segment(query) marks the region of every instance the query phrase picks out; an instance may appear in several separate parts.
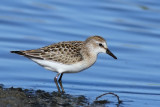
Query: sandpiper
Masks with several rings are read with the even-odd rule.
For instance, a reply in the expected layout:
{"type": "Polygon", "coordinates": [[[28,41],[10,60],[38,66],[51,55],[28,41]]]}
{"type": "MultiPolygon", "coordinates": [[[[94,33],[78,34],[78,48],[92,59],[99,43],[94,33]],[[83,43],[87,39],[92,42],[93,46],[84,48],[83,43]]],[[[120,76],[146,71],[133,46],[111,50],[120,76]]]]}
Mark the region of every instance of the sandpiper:
{"type": "MultiPolygon", "coordinates": [[[[38,49],[22,51],[11,51],[11,53],[15,53],[21,55],[22,55],[28,58],[42,66],[48,70],[52,71],[57,72],[57,74],[54,79],[54,80],[56,83],[58,89],[57,79],[60,74],[59,80],[58,81],[61,82],[62,77],[64,73],[76,73],[88,68],[96,62],[97,57],[98,53],[106,53],[113,57],[115,59],[117,59],[117,57],[109,50],[106,42],[105,39],[99,36],[92,36],[83,41],[69,41],[56,43],[48,46],[43,47],[38,49]]],[[[62,90],[64,91],[63,87],[61,85],[62,90]]]]}

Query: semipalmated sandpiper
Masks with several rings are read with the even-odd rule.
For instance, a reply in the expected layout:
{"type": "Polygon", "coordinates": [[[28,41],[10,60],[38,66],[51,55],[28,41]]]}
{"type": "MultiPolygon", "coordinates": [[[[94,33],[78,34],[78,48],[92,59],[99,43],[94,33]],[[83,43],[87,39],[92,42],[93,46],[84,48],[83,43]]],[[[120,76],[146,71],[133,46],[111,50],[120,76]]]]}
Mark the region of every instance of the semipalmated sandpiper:
{"type": "MultiPolygon", "coordinates": [[[[57,74],[54,79],[58,89],[57,79],[60,74],[59,81],[60,83],[63,75],[63,73],[76,73],[88,68],[95,63],[98,53],[106,53],[113,57],[115,59],[117,59],[117,57],[109,50],[106,42],[105,39],[99,36],[92,36],[83,41],[73,41],[61,42],[44,47],[38,49],[22,51],[11,51],[11,53],[14,53],[25,56],[26,57],[37,63],[47,69],[52,71],[57,72],[57,74]]],[[[62,90],[64,90],[62,86],[62,90]]]]}

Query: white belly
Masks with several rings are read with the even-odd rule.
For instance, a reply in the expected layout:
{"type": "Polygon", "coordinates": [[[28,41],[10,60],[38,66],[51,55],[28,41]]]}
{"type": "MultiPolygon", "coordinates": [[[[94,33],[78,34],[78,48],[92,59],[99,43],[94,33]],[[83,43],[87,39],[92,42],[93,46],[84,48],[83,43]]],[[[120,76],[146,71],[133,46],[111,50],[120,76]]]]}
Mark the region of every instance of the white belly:
{"type": "Polygon", "coordinates": [[[62,64],[63,63],[58,63],[54,61],[43,60],[37,59],[30,59],[32,60],[45,68],[49,70],[54,71],[60,73],[74,73],[79,72],[91,66],[93,63],[91,64],[88,63],[88,61],[81,61],[77,63],[68,65],[62,64]]]}

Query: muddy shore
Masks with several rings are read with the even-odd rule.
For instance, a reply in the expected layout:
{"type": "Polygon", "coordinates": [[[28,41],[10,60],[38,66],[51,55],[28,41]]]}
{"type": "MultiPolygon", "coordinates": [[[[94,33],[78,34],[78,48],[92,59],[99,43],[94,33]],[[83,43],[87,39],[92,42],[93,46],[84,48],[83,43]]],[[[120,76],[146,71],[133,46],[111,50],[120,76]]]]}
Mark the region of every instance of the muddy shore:
{"type": "Polygon", "coordinates": [[[79,106],[88,106],[88,104],[87,99],[83,96],[77,96],[79,97],[69,95],[67,94],[61,94],[57,92],[51,92],[53,93],[46,92],[42,90],[31,90],[19,88],[12,88],[14,87],[8,88],[3,88],[3,85],[1,85],[0,88],[0,103],[1,107],[50,107],[48,106],[55,107],[68,106],[72,107],[79,106]]]}
{"type": "Polygon", "coordinates": [[[98,107],[103,107],[112,102],[106,101],[108,100],[99,101],[89,102],[87,98],[86,97],[81,95],[82,96],[73,96],[65,93],[51,92],[53,93],[46,92],[42,90],[36,90],[28,89],[16,88],[10,87],[12,88],[4,88],[4,87],[1,83],[0,85],[0,106],[3,107],[98,107]]]}

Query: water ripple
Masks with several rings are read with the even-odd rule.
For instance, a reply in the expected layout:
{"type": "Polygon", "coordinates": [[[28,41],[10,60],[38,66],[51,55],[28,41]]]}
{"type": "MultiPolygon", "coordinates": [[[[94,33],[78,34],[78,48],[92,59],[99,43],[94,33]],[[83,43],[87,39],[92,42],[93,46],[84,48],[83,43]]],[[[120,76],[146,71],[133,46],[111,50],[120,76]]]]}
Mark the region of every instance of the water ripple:
{"type": "Polygon", "coordinates": [[[56,1],[42,0],[38,1],[31,0],[27,1],[14,0],[10,2],[2,0],[0,6],[0,33],[1,31],[0,39],[0,50],[1,48],[0,59],[1,62],[0,67],[0,79],[1,83],[8,87],[12,86],[16,87],[40,89],[52,92],[57,90],[53,80],[53,78],[56,74],[46,70],[36,64],[21,56],[9,53],[12,50],[19,50],[34,49],[61,41],[84,40],[91,35],[101,35],[107,40],[108,46],[113,53],[118,57],[118,61],[105,54],[100,54],[97,61],[94,66],[82,72],[75,74],[66,74],[63,78],[63,84],[67,93],[72,94],[77,93],[81,95],[85,95],[92,98],[101,93],[106,92],[117,92],[124,101],[124,105],[137,106],[144,106],[146,102],[151,101],[153,104],[147,103],[149,106],[153,105],[157,106],[159,102],[160,85],[159,82],[160,56],[159,58],[160,35],[159,24],[160,20],[159,7],[160,2],[154,0],[150,1],[144,1],[146,0],[138,1],[139,0],[131,1],[124,0],[120,1],[114,0],[103,1],[87,0],[89,1],[79,0],[75,2],[72,0],[67,1],[62,0],[56,1]]]}

